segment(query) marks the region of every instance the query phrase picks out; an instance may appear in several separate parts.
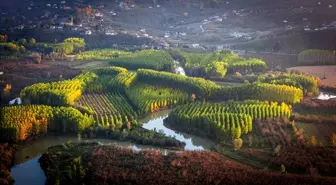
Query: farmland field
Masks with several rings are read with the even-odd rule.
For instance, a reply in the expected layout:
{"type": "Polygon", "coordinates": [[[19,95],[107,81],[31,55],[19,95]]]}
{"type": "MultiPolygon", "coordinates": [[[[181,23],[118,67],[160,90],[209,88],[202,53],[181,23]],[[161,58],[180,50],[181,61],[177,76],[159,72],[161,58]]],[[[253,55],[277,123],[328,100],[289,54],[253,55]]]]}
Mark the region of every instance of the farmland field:
{"type": "Polygon", "coordinates": [[[79,105],[88,107],[94,111],[94,115],[96,122],[103,126],[110,127],[114,128],[113,124],[117,126],[116,128],[121,128],[122,125],[127,125],[129,121],[131,123],[136,124],[137,113],[130,104],[128,104],[126,98],[121,95],[117,93],[111,93],[97,94],[94,93],[90,94],[84,94],[78,102],[79,105]]]}

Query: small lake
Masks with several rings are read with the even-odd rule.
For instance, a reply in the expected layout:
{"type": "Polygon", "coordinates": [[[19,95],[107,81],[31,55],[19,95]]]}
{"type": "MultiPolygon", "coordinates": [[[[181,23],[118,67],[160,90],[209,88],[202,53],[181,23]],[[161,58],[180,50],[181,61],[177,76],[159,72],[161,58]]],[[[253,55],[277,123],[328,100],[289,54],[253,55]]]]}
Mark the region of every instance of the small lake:
{"type": "MultiPolygon", "coordinates": [[[[17,151],[15,155],[14,166],[11,170],[11,173],[15,181],[15,185],[44,185],[46,178],[43,171],[40,167],[38,160],[43,153],[47,151],[48,147],[61,144],[68,141],[79,142],[77,137],[71,136],[56,136],[51,135],[42,137],[34,141],[27,142],[26,144],[17,151]]],[[[163,125],[163,121],[169,114],[170,110],[166,110],[154,113],[138,121],[144,123],[143,128],[151,130],[155,128],[158,132],[161,131],[167,136],[175,137],[177,140],[182,141],[186,143],[185,150],[209,150],[214,144],[212,141],[198,137],[183,133],[180,133],[168,128],[163,125]]],[[[132,142],[123,142],[115,140],[103,139],[94,139],[86,140],[82,139],[81,141],[94,141],[99,142],[106,145],[111,144],[115,144],[126,147],[130,147],[136,150],[145,149],[153,149],[160,150],[163,154],[167,154],[169,150],[152,146],[144,145],[133,144],[132,142]]]]}

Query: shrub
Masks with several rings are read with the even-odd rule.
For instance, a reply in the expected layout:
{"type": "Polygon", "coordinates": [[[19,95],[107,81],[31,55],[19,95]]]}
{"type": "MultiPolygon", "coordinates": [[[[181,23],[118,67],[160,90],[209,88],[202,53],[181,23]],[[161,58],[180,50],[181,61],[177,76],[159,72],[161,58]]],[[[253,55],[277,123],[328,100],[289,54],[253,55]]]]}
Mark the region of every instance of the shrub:
{"type": "Polygon", "coordinates": [[[32,55],[33,59],[36,64],[40,64],[41,62],[41,54],[37,53],[33,53],[32,55]]]}
{"type": "Polygon", "coordinates": [[[84,51],[85,47],[85,40],[82,38],[68,38],[64,40],[63,43],[70,43],[72,44],[74,49],[73,48],[73,52],[77,53],[83,51],[84,51]]]}

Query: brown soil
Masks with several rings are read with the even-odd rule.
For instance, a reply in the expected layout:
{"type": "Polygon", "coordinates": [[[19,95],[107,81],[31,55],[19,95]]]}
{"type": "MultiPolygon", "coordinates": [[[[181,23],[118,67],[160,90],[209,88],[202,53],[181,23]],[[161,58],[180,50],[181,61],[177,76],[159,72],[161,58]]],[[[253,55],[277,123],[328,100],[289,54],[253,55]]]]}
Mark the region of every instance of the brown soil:
{"type": "Polygon", "coordinates": [[[265,61],[267,64],[269,68],[274,68],[278,66],[282,68],[285,68],[295,66],[297,65],[297,55],[286,55],[267,53],[247,53],[243,55],[246,57],[250,57],[259,58],[265,61]]]}
{"type": "Polygon", "coordinates": [[[336,66],[300,66],[296,67],[288,68],[290,70],[295,70],[315,76],[319,77],[321,80],[320,86],[321,85],[329,86],[335,88],[336,88],[336,66]],[[327,78],[324,78],[325,77],[327,78]]]}
{"type": "MultiPolygon", "coordinates": [[[[21,60],[22,61],[0,61],[0,72],[3,72],[4,74],[0,76],[0,86],[1,92],[6,84],[11,84],[12,90],[11,88],[10,98],[14,98],[19,96],[20,91],[25,87],[35,83],[42,82],[46,82],[57,81],[60,79],[60,75],[62,75],[63,79],[68,79],[73,77],[78,74],[79,74],[80,70],[72,69],[68,66],[67,61],[58,62],[44,61],[40,64],[36,64],[29,61],[25,61],[21,60]]],[[[5,103],[0,100],[0,104],[5,103]]],[[[5,101],[4,99],[1,100],[5,101]]]]}

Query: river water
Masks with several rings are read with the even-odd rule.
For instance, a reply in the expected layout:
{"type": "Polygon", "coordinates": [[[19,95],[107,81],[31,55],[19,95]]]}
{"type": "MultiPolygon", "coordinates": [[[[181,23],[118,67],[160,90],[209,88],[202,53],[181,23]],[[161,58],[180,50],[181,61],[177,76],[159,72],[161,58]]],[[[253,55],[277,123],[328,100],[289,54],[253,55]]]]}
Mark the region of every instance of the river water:
{"type": "Polygon", "coordinates": [[[167,136],[175,137],[178,140],[186,143],[184,150],[208,150],[214,145],[213,142],[207,139],[202,138],[188,134],[184,133],[180,133],[164,126],[163,121],[168,115],[171,110],[162,110],[164,111],[157,112],[150,115],[140,120],[140,122],[144,123],[142,127],[149,130],[153,130],[155,129],[159,132],[160,130],[167,136]]]}
{"type": "Polygon", "coordinates": [[[324,92],[320,92],[319,96],[316,98],[322,100],[327,100],[336,98],[336,94],[333,94],[324,92]]]}
{"type": "MultiPolygon", "coordinates": [[[[77,137],[71,136],[47,136],[39,138],[35,141],[30,142],[25,145],[16,152],[15,157],[14,166],[11,170],[11,173],[15,181],[15,185],[44,185],[46,178],[43,171],[40,167],[38,160],[43,152],[44,153],[50,146],[61,144],[70,140],[73,142],[78,142],[77,137]]],[[[177,140],[182,141],[186,143],[185,150],[208,150],[215,144],[209,140],[183,133],[179,133],[173,130],[168,128],[163,125],[163,121],[169,114],[170,110],[165,110],[158,112],[154,113],[144,118],[139,120],[139,121],[143,123],[143,128],[151,130],[155,128],[158,132],[161,131],[167,136],[175,137],[177,140]]],[[[102,144],[115,144],[127,147],[130,147],[136,150],[145,149],[158,149],[164,154],[170,152],[165,149],[151,146],[140,145],[136,145],[130,142],[122,142],[114,140],[102,139],[92,139],[91,141],[96,141],[102,144]]],[[[89,141],[87,140],[81,140],[84,141],[89,141]]]]}

